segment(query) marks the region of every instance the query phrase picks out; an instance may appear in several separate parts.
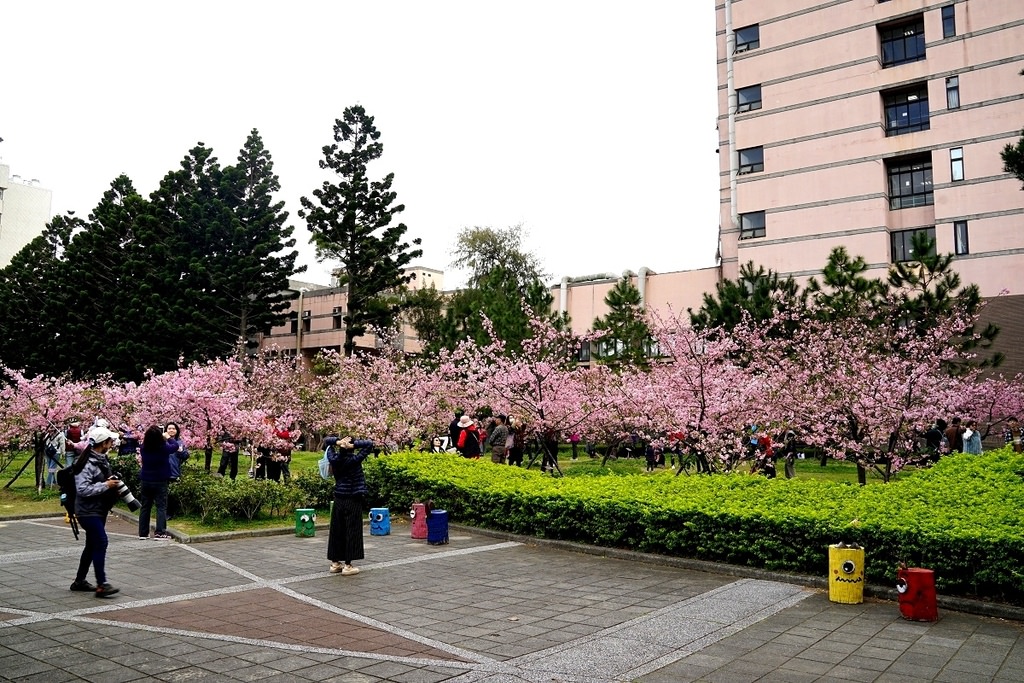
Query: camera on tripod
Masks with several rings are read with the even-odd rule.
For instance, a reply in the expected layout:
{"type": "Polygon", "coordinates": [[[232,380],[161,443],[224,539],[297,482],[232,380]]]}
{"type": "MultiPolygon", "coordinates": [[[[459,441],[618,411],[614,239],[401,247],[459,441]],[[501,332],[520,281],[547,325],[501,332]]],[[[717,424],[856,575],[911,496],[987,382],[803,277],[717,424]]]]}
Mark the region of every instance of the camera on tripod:
{"type": "Polygon", "coordinates": [[[136,512],[141,508],[141,504],[134,496],[120,474],[115,471],[110,477],[117,480],[119,484],[115,488],[117,494],[121,501],[125,503],[131,512],[136,512]]]}

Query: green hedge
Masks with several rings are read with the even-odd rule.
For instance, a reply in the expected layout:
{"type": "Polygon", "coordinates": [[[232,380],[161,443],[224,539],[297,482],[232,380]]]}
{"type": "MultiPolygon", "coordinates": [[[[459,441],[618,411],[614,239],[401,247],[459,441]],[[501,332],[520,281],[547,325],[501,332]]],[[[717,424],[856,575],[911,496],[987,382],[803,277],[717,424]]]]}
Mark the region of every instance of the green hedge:
{"type": "Polygon", "coordinates": [[[886,485],[866,486],[802,479],[766,479],[745,474],[676,477],[670,472],[641,475],[554,478],[540,473],[446,454],[399,453],[367,461],[366,469],[373,493],[371,503],[404,511],[415,501],[433,500],[436,507],[447,509],[453,521],[521,534],[814,575],[826,573],[828,545],[841,541],[861,543],[865,548],[868,582],[893,585],[900,562],[935,570],[938,588],[943,594],[976,596],[1024,605],[1024,532],[1019,524],[1024,504],[1024,457],[1002,449],[981,456],[959,455],[946,457],[930,469],[886,485]]]}

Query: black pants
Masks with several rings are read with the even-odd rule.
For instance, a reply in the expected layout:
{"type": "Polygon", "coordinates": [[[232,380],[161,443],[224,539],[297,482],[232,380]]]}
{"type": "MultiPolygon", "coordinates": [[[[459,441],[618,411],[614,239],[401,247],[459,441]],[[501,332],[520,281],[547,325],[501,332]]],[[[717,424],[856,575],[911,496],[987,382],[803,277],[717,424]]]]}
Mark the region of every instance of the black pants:
{"type": "Polygon", "coordinates": [[[106,584],[105,559],[108,543],[108,538],[105,530],[106,514],[102,516],[88,516],[78,517],[79,526],[85,531],[86,538],[78,570],[76,574],[76,582],[86,581],[90,565],[93,567],[97,584],[106,584]]]}
{"type": "Polygon", "coordinates": [[[233,452],[222,451],[218,472],[222,476],[224,476],[230,467],[230,478],[234,480],[237,476],[239,455],[237,451],[233,452]]]}
{"type": "Polygon", "coordinates": [[[327,558],[333,562],[342,561],[346,563],[364,558],[363,537],[363,495],[353,496],[335,494],[330,524],[327,558]]]}

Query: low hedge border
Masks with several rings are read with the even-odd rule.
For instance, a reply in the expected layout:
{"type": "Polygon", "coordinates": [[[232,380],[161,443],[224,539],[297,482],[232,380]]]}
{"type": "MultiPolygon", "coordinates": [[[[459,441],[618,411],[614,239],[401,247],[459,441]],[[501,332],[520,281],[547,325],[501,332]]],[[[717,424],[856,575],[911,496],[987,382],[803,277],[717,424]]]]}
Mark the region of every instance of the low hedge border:
{"type": "Polygon", "coordinates": [[[443,454],[399,453],[368,461],[366,468],[372,491],[372,504],[399,509],[430,499],[460,523],[522,535],[797,574],[819,575],[827,565],[828,545],[841,541],[858,543],[866,548],[866,581],[876,585],[892,585],[900,563],[934,569],[939,592],[951,596],[969,596],[1024,606],[1024,533],[1020,528],[1020,510],[1024,509],[1024,457],[1004,449],[981,456],[949,455],[931,469],[883,486],[864,487],[827,481],[768,479],[742,474],[676,477],[670,473],[606,477],[555,478],[536,472],[443,454]]]}

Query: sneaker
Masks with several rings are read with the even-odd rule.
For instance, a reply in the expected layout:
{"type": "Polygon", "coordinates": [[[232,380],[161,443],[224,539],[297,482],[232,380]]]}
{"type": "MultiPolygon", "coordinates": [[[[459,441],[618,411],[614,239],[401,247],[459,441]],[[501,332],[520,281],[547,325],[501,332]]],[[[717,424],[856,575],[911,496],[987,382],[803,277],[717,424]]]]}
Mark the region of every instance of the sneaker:
{"type": "Polygon", "coordinates": [[[109,597],[119,592],[119,590],[108,583],[103,583],[96,587],[95,594],[97,598],[102,598],[109,597]]]}
{"type": "Polygon", "coordinates": [[[344,565],[340,572],[344,576],[354,575],[360,572],[359,568],[355,567],[351,565],[344,565]]]}
{"type": "Polygon", "coordinates": [[[173,536],[168,533],[164,532],[156,532],[153,537],[154,539],[159,540],[173,540],[173,536]]]}
{"type": "Polygon", "coordinates": [[[331,566],[329,571],[332,573],[336,573],[343,572],[344,567],[344,563],[340,562],[332,562],[331,566]]]}
{"type": "Polygon", "coordinates": [[[71,591],[82,592],[88,592],[96,590],[96,586],[92,585],[86,580],[76,580],[71,584],[70,589],[71,591]]]}
{"type": "Polygon", "coordinates": [[[150,536],[140,535],[138,536],[138,540],[148,540],[150,536]]]}

